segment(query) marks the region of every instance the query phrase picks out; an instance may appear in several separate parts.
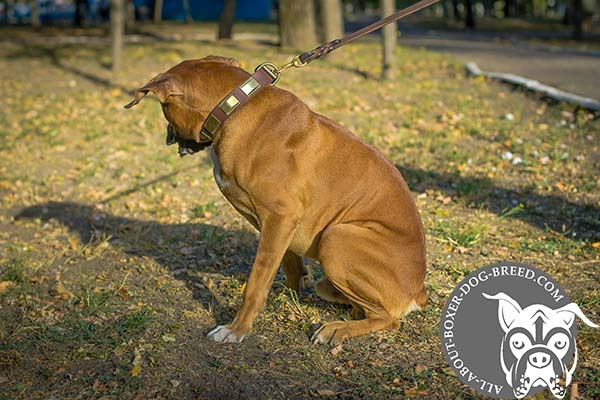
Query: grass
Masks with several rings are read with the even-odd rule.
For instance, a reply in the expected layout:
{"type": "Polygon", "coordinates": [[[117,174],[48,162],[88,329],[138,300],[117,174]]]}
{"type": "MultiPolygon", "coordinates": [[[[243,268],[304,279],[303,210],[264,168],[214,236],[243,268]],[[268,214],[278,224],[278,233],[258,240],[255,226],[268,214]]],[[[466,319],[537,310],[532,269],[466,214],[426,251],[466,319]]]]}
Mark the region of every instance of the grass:
{"type": "MultiPolygon", "coordinates": [[[[600,263],[600,182],[597,175],[598,123],[591,115],[563,104],[550,104],[530,94],[494,82],[466,77],[460,62],[446,56],[420,50],[399,48],[397,80],[383,83],[373,78],[380,74],[379,49],[375,43],[352,44],[334,56],[286,74],[278,85],[294,92],[313,109],[333,118],[379,148],[401,171],[414,194],[425,228],[428,247],[428,307],[403,319],[401,328],[350,340],[337,355],[309,343],[310,332],[322,321],[350,318],[350,309],[322,302],[312,291],[299,297],[284,287],[284,275],[279,272],[267,305],[241,346],[216,345],[204,337],[214,325],[228,322],[235,315],[256,248],[257,234],[227,203],[215,185],[207,152],[180,159],[174,149],[163,146],[166,124],[156,101],[145,101],[133,111],[123,111],[133,89],[183,59],[219,54],[238,58],[250,69],[264,60],[283,62],[293,55],[257,42],[152,42],[126,45],[124,71],[113,77],[105,67],[109,53],[104,46],[31,45],[5,41],[0,44],[0,123],[0,281],[11,283],[0,296],[0,398],[277,398],[303,398],[336,394],[340,398],[479,398],[447,371],[438,340],[439,315],[448,294],[458,281],[477,267],[506,259],[531,263],[553,275],[594,322],[600,320],[598,270],[600,263]],[[523,161],[517,164],[503,156],[508,151],[523,161]]],[[[596,398],[599,392],[600,342],[595,331],[582,327],[577,334],[580,356],[576,377],[581,398],[596,398]]],[[[322,275],[319,265],[312,263],[317,276],[322,275]]]]}

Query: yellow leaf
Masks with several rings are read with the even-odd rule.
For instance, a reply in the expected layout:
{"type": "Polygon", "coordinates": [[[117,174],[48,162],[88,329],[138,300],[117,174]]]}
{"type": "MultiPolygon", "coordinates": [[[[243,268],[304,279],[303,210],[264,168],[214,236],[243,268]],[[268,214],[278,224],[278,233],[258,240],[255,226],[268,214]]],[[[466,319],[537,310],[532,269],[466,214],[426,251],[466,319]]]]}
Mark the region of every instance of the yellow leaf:
{"type": "Polygon", "coordinates": [[[5,292],[9,287],[14,285],[14,282],[10,281],[2,281],[4,282],[0,282],[0,294],[5,292]]]}
{"type": "Polygon", "coordinates": [[[175,337],[167,335],[163,335],[162,338],[163,341],[166,342],[174,342],[176,341],[175,337]]]}
{"type": "Polygon", "coordinates": [[[131,371],[131,375],[132,377],[136,377],[140,374],[141,370],[141,364],[138,364],[134,366],[131,371]]]}
{"type": "Polygon", "coordinates": [[[57,280],[56,283],[56,291],[59,296],[65,299],[67,299],[75,296],[72,293],[67,289],[66,288],[61,281],[57,280]]]}
{"type": "Polygon", "coordinates": [[[429,369],[429,367],[427,365],[418,363],[420,364],[416,364],[415,371],[416,373],[420,373],[429,369]]]}
{"type": "Polygon", "coordinates": [[[595,248],[600,248],[600,242],[594,242],[593,244],[592,242],[592,247],[595,248]]]}

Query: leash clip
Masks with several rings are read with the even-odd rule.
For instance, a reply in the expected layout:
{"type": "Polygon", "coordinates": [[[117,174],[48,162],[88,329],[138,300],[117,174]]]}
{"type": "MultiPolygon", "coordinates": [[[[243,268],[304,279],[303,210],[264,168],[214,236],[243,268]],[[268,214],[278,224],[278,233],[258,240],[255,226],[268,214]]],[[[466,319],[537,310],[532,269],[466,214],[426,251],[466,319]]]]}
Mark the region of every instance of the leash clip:
{"type": "Polygon", "coordinates": [[[305,66],[309,63],[305,62],[304,62],[300,59],[300,55],[297,55],[289,62],[283,65],[277,69],[277,72],[280,73],[291,67],[300,68],[305,66]]]}

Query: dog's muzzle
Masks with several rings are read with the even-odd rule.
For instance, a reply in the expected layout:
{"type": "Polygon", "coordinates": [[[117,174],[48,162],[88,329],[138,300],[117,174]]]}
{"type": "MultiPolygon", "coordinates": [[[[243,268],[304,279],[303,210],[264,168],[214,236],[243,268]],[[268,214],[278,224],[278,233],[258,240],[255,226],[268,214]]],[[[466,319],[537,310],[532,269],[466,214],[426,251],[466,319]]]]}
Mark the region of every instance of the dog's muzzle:
{"type": "Polygon", "coordinates": [[[567,369],[561,360],[551,351],[544,346],[534,346],[524,354],[516,363],[513,367],[512,374],[513,387],[515,396],[519,399],[527,395],[532,388],[538,386],[546,386],[557,397],[562,398],[566,392],[565,382],[567,369]]]}
{"type": "Polygon", "coordinates": [[[190,155],[203,150],[211,145],[212,141],[201,142],[199,143],[193,140],[185,139],[180,138],[171,125],[169,124],[167,128],[166,145],[169,146],[178,143],[178,152],[180,157],[183,157],[187,155],[190,155]]]}

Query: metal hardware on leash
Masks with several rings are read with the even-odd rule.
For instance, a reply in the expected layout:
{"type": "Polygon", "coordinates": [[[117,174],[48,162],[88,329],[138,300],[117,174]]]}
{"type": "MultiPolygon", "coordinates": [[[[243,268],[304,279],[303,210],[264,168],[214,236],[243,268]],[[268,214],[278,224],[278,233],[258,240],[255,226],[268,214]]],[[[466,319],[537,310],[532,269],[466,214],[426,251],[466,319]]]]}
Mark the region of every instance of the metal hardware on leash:
{"type": "Polygon", "coordinates": [[[300,68],[305,66],[312,61],[330,53],[332,51],[348,43],[366,35],[388,24],[399,20],[439,1],[440,0],[421,0],[391,15],[373,23],[339,39],[335,39],[314,49],[295,56],[294,58],[284,65],[277,67],[274,63],[268,62],[263,63],[256,67],[255,72],[262,68],[275,80],[271,84],[274,85],[278,82],[281,73],[291,67],[300,68]]]}
{"type": "Polygon", "coordinates": [[[271,76],[272,76],[274,80],[272,84],[273,86],[278,82],[280,78],[280,74],[287,69],[292,67],[299,68],[307,65],[307,62],[302,62],[299,55],[294,57],[291,61],[279,67],[274,64],[275,63],[267,62],[262,63],[255,68],[255,72],[262,68],[271,76]]]}

